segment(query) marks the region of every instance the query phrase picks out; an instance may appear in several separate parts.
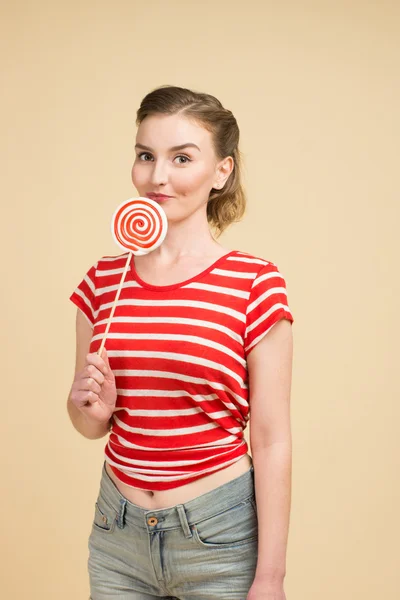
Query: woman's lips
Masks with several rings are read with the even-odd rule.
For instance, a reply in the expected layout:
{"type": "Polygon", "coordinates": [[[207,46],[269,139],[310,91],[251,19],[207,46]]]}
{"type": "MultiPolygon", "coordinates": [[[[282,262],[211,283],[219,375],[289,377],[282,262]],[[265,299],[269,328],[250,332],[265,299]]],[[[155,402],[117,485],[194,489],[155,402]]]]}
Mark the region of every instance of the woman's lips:
{"type": "Polygon", "coordinates": [[[162,201],[167,200],[171,197],[169,196],[160,194],[150,193],[146,195],[149,198],[156,201],[162,201]]]}

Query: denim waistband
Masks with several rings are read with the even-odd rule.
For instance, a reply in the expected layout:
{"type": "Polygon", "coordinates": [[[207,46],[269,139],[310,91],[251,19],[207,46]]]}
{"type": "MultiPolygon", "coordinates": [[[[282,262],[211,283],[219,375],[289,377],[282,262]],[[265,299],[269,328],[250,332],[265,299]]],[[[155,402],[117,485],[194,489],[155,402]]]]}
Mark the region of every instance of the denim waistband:
{"type": "Polygon", "coordinates": [[[165,530],[183,526],[187,531],[187,525],[194,524],[223,512],[241,503],[246,504],[254,495],[254,469],[253,465],[243,474],[189,501],[168,508],[154,509],[143,508],[131,502],[121,494],[114,482],[106,471],[106,461],[103,462],[99,494],[109,506],[118,513],[118,524],[121,528],[126,521],[150,531],[163,529],[165,530]]]}

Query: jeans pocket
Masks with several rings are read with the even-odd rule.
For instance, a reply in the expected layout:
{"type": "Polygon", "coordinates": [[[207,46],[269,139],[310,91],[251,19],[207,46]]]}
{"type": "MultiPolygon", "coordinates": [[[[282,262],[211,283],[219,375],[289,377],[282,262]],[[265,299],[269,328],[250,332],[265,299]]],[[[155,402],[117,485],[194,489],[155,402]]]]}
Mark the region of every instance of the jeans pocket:
{"type": "Polygon", "coordinates": [[[105,502],[100,494],[95,504],[93,523],[93,529],[100,532],[105,533],[111,533],[114,531],[115,525],[117,518],[117,512],[110,506],[105,502]]]}
{"type": "Polygon", "coordinates": [[[210,548],[233,548],[249,544],[255,544],[258,540],[258,523],[254,500],[252,497],[233,507],[213,516],[193,524],[191,527],[194,541],[200,546],[210,548]]]}

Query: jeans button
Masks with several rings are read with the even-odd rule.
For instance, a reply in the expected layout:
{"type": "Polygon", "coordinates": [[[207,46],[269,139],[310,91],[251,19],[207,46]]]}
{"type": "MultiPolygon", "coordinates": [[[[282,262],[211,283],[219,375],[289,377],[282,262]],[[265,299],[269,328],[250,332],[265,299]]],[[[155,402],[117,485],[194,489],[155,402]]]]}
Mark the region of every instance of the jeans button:
{"type": "Polygon", "coordinates": [[[147,521],[148,525],[154,526],[155,525],[158,523],[158,519],[155,517],[149,517],[147,521]]]}

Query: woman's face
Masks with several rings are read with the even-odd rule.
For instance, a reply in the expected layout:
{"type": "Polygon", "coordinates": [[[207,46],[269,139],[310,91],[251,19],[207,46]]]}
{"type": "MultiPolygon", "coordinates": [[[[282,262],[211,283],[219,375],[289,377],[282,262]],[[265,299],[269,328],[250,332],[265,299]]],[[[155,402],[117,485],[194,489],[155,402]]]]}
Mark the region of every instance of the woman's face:
{"type": "Polygon", "coordinates": [[[152,115],[145,118],[140,125],[137,132],[135,149],[136,155],[131,174],[133,183],[140,196],[151,197],[152,193],[164,194],[170,197],[164,200],[157,200],[166,212],[168,220],[178,221],[186,218],[199,210],[205,210],[211,188],[222,188],[233,167],[233,159],[228,157],[218,162],[212,145],[211,133],[199,124],[177,115],[152,115]],[[191,146],[173,150],[172,147],[191,144],[191,146]]]}

